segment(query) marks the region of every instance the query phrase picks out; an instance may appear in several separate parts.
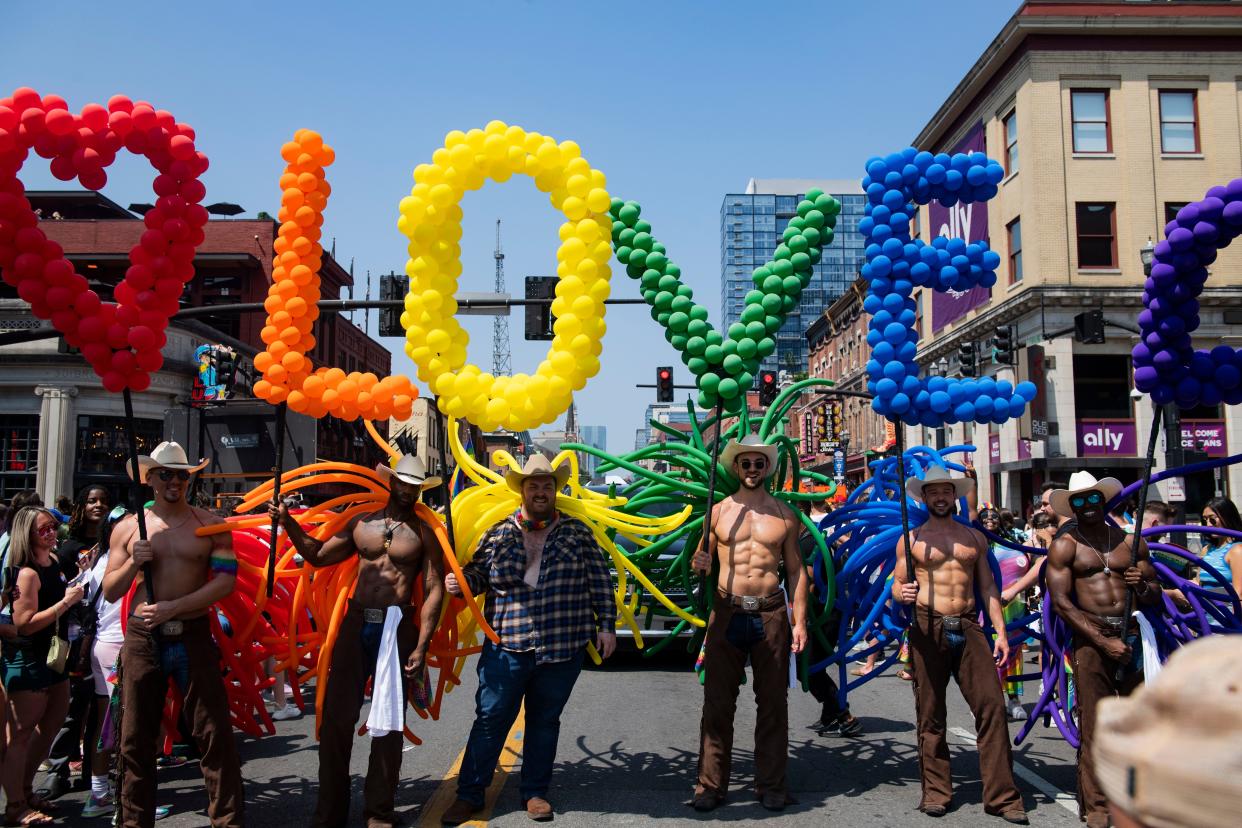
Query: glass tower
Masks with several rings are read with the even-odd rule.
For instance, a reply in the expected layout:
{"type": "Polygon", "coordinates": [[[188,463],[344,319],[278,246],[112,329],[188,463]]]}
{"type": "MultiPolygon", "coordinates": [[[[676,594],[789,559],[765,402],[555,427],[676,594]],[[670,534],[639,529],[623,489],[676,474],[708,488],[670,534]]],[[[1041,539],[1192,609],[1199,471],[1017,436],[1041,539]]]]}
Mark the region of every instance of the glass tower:
{"type": "Polygon", "coordinates": [[[863,239],[856,229],[862,217],[866,200],[857,181],[793,179],[751,179],[745,193],[725,195],[721,209],[721,306],[722,330],[739,319],[747,292],[755,288],[750,277],[754,269],[769,261],[789,220],[796,215],[797,204],[809,189],[818,188],[838,199],[843,204],[834,232],[834,241],[824,249],[822,259],[814,267],[814,277],[802,294],[801,301],[777,333],[777,350],[761,363],[761,370],[784,370],[793,373],[808,370],[806,329],[831,303],[845,292],[858,275],[864,261],[863,239]]]}

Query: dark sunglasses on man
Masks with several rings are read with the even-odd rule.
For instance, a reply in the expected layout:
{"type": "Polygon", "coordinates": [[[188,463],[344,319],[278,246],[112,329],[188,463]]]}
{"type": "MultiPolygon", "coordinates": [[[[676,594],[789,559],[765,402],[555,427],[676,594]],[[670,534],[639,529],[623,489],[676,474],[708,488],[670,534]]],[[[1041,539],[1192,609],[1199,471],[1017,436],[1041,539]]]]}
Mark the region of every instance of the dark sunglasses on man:
{"type": "Polygon", "coordinates": [[[1104,497],[1100,492],[1092,491],[1084,494],[1073,496],[1070,500],[1072,508],[1082,508],[1085,504],[1098,505],[1103,503],[1104,497]]]}
{"type": "Polygon", "coordinates": [[[189,471],[182,469],[159,469],[156,473],[160,480],[167,482],[176,479],[183,482],[188,481],[191,475],[189,471]]]}
{"type": "Polygon", "coordinates": [[[752,468],[757,471],[765,470],[767,463],[766,459],[757,459],[753,460],[747,459],[741,459],[738,462],[741,469],[749,471],[752,468]]]}

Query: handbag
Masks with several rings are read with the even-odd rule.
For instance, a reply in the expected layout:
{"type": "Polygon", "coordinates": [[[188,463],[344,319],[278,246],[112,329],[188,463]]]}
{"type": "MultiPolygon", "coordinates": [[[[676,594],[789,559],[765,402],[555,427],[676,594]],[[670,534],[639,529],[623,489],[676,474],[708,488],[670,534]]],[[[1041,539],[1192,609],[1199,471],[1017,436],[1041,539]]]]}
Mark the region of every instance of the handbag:
{"type": "Polygon", "coordinates": [[[67,641],[58,635],[53,636],[49,645],[46,662],[47,667],[57,673],[63,673],[65,669],[69,653],[69,646],[67,641]]]}

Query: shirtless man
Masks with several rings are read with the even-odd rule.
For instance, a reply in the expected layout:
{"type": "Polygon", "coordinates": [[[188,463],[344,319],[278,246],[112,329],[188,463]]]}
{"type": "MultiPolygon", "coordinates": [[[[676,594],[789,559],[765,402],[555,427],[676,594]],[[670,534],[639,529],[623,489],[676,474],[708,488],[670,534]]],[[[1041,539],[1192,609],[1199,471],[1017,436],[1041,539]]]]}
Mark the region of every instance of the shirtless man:
{"type": "Polygon", "coordinates": [[[1122,483],[1111,477],[1097,481],[1088,471],[1072,474],[1068,487],[1051,493],[1051,506],[1061,517],[1077,519],[1074,527],[1057,538],[1049,548],[1046,582],[1054,610],[1073,630],[1074,674],[1081,740],[1078,755],[1078,797],[1080,813],[1090,828],[1106,828],[1109,824],[1108,803],[1095,777],[1093,749],[1097,706],[1102,698],[1127,695],[1142,681],[1142,656],[1135,621],[1123,619],[1127,590],[1133,590],[1139,602],[1151,604],[1159,600],[1161,592],[1145,541],[1139,540],[1135,566],[1130,565],[1133,536],[1106,522],[1106,505],[1122,488],[1122,483]]]}
{"type": "MultiPolygon", "coordinates": [[[[355,519],[325,542],[309,536],[283,506],[273,503],[270,509],[307,563],[318,568],[339,563],[356,554],[360,557],[356,583],[332,650],[330,668],[320,727],[318,799],[313,824],[317,828],[340,828],[346,825],[350,800],[349,768],[353,737],[363,700],[366,680],[374,674],[379,685],[377,662],[383,639],[394,634],[407,683],[422,680],[429,643],[439,618],[444,595],[442,551],[432,529],[415,514],[421,491],[440,485],[440,477],[428,478],[421,460],[404,455],[394,469],[381,464],[376,471],[389,478],[390,496],[385,509],[355,519]],[[416,623],[412,599],[417,580],[421,577],[425,597],[416,623]]],[[[395,825],[394,802],[401,764],[403,731],[399,728],[381,735],[374,732],[366,781],[364,814],[369,828],[395,825]]],[[[371,698],[381,699],[389,689],[375,686],[371,698]]],[[[404,686],[400,688],[402,712],[408,697],[404,686]]]]}
{"type": "Polygon", "coordinates": [[[973,479],[952,477],[944,469],[932,468],[923,479],[911,478],[906,485],[909,497],[926,503],[929,519],[897,547],[892,593],[896,601],[916,607],[908,635],[911,654],[922,787],[921,811],[933,817],[945,816],[951,803],[952,787],[949,750],[946,740],[946,688],[952,675],[974,714],[986,812],[1016,824],[1028,824],[1023,803],[1013,777],[1006,710],[996,667],[1009,659],[1008,637],[998,634],[994,648],[989,648],[987,635],[978,624],[974,596],[976,584],[994,629],[1004,631],[1005,624],[999,593],[987,560],[988,543],[982,533],[955,520],[956,503],[975,487],[973,479]],[[906,542],[911,546],[915,578],[911,581],[905,557],[906,542]]]}
{"type": "Polygon", "coordinates": [[[753,435],[728,445],[721,454],[720,462],[740,479],[741,489],[713,507],[708,542],[712,553],[700,547],[691,563],[696,572],[707,575],[713,554],[719,561],[716,598],[706,631],[704,663],[705,674],[699,769],[693,804],[697,811],[710,811],[722,803],[727,792],[737,696],[748,656],[752,665],[758,713],[755,734],[755,792],[765,809],[778,811],[794,801],[787,794],[785,771],[788,751],[787,694],[790,652],[799,653],[806,646],[808,590],[798,543],[800,522],[794,513],[768,493],[764,484],[775,468],[777,449],[753,435]],[[787,587],[793,598],[793,626],[791,630],[779,569],[783,563],[787,587]]]}
{"type": "Polygon", "coordinates": [[[213,828],[237,828],[243,825],[244,796],[239,761],[231,729],[228,703],[207,616],[213,605],[234,591],[237,567],[229,532],[200,538],[194,530],[223,522],[216,516],[185,502],[191,476],[208,463],[190,464],[181,445],[164,441],[147,456],[139,456],[138,479],[153,489],[154,503],[145,514],[148,540],[140,540],[136,516],[121,519],[111,534],[109,558],[102,585],[105,601],[121,600],[137,579],[139,583],[121,652],[121,698],[123,706],[120,753],[122,772],[120,825],[126,828],[150,828],[155,820],[156,754],[168,681],[171,677],[184,695],[184,709],[202,755],[201,767],[208,795],[208,815],[213,828]],[[152,583],[138,576],[148,564],[152,583]]]}

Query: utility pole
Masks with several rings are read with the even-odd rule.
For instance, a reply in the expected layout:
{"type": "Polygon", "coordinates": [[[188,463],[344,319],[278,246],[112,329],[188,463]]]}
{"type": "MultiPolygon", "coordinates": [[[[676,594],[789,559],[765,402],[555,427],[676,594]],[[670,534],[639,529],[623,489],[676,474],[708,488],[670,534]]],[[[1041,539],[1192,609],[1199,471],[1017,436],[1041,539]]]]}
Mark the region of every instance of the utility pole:
{"type": "MultiPolygon", "coordinates": [[[[512,373],[508,316],[495,316],[493,324],[493,376],[506,376],[512,373]]],[[[501,219],[496,220],[496,244],[494,253],[495,265],[495,293],[505,294],[504,257],[502,249],[500,231],[501,219]]]]}

